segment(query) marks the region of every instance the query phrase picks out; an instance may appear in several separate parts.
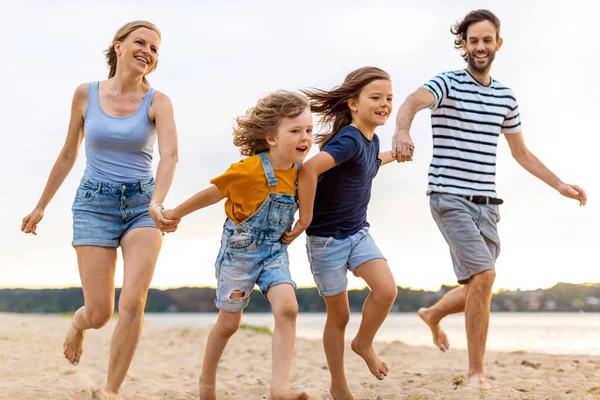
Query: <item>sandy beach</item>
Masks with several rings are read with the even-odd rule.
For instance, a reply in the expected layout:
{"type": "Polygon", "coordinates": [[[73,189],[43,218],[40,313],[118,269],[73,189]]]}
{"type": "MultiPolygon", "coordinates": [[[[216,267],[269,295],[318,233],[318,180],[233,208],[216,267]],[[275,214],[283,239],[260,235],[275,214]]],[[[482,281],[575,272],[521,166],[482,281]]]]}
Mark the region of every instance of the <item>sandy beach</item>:
{"type": "MultiPolygon", "coordinates": [[[[347,349],[346,368],[352,391],[360,399],[600,399],[600,357],[538,354],[521,352],[504,353],[487,352],[486,367],[489,378],[497,389],[485,392],[471,390],[453,383],[466,374],[467,356],[465,351],[452,350],[443,354],[433,347],[411,347],[400,342],[376,344],[376,350],[391,367],[390,375],[382,382],[377,381],[368,371],[361,358],[347,349]]],[[[110,339],[116,320],[99,331],[87,331],[82,361],[74,368],[62,356],[62,344],[69,321],[68,317],[12,314],[0,314],[0,399],[90,399],[93,387],[105,385],[110,339]]],[[[126,399],[198,399],[197,382],[208,329],[166,328],[146,324],[140,345],[121,392],[126,399]]],[[[259,399],[268,398],[270,376],[271,336],[244,328],[234,336],[225,352],[219,371],[219,394],[221,399],[259,399]]],[[[320,341],[298,339],[291,379],[293,388],[307,390],[314,399],[328,399],[329,374],[320,341]]]]}

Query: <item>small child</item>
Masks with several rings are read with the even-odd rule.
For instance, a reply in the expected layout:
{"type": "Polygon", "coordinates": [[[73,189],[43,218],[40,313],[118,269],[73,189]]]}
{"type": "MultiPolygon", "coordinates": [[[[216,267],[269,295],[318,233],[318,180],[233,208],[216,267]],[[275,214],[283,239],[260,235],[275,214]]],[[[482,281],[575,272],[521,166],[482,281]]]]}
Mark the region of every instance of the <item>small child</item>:
{"type": "Polygon", "coordinates": [[[379,142],[375,129],[386,122],[392,110],[392,87],[389,75],[380,69],[373,67],[364,67],[350,73],[341,85],[329,91],[313,89],[304,92],[311,101],[312,111],[320,115],[320,122],[330,129],[316,137],[315,142],[319,144],[321,151],[303,165],[299,179],[300,218],[293,230],[285,235],[284,242],[289,243],[306,228],[308,256],[315,282],[326,303],[327,317],[323,337],[324,347],[331,376],[331,393],[334,399],[353,399],[344,371],[344,345],[345,329],[350,316],[347,292],[347,270],[364,279],[371,291],[364,303],[360,328],[352,343],[352,350],[364,359],[371,373],[381,381],[388,373],[388,366],[374,353],[373,340],[395,301],[397,289],[394,279],[386,260],[368,231],[367,210],[371,195],[372,182],[381,166],[393,161],[391,151],[380,153],[379,142]]]}
{"type": "Polygon", "coordinates": [[[297,208],[297,172],[312,145],[312,117],[308,100],[303,95],[285,91],[278,91],[264,97],[243,116],[237,118],[233,141],[243,155],[248,157],[234,164],[223,174],[211,180],[212,186],[198,193],[174,209],[162,211],[166,219],[179,219],[192,212],[226,199],[225,210],[227,217],[223,229],[220,249],[215,265],[217,282],[216,305],[219,309],[218,319],[208,338],[200,380],[200,399],[216,399],[216,377],[218,364],[229,339],[239,328],[243,310],[248,304],[255,283],[270,302],[275,320],[272,342],[273,349],[272,364],[271,399],[308,399],[307,393],[295,393],[288,387],[295,340],[298,306],[295,294],[295,284],[290,275],[287,245],[281,242],[282,235],[291,228],[297,208]]]}

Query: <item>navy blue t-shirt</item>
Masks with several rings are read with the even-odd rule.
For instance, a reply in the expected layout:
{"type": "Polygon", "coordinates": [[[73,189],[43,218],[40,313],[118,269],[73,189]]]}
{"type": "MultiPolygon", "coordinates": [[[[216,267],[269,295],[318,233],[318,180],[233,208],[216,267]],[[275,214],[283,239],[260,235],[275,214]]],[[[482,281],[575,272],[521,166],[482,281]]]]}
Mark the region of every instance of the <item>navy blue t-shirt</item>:
{"type": "Polygon", "coordinates": [[[320,175],[317,186],[314,207],[313,218],[306,234],[323,237],[333,237],[337,239],[343,239],[358,232],[361,228],[369,226],[366,216],[371,194],[372,181],[377,173],[382,161],[378,158],[380,146],[377,134],[370,141],[357,129],[352,126],[346,126],[340,130],[322,150],[330,154],[336,162],[336,166],[320,175]]]}

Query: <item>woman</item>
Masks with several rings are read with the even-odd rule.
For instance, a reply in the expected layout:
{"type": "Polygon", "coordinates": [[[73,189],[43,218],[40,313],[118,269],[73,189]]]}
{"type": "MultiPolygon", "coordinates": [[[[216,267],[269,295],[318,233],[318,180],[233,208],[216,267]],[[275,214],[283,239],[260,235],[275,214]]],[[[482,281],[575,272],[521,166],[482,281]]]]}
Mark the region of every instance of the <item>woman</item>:
{"type": "Polygon", "coordinates": [[[82,84],[76,90],[72,101],[71,116],[65,144],[51,172],[44,190],[36,207],[22,222],[22,232],[34,234],[48,204],[74,165],[81,142],[86,137],[86,169],[73,205],[73,245],[76,251],[85,304],[76,311],[64,343],[64,355],[74,366],[78,363],[83,350],[85,330],[102,328],[110,319],[114,309],[114,278],[117,256],[117,247],[121,246],[124,263],[124,278],[119,303],[119,320],[112,336],[106,393],[117,399],[121,398],[118,393],[132,360],[141,336],[146,298],[162,242],[162,232],[175,232],[179,220],[166,220],[159,211],[171,185],[177,161],[177,137],[171,101],[166,95],[151,88],[145,76],[156,68],[161,37],[160,32],[154,24],[144,21],[133,21],[119,29],[105,55],[110,69],[108,80],[82,84]],[[155,184],[151,167],[153,146],[157,138],[160,157],[155,184]]]}

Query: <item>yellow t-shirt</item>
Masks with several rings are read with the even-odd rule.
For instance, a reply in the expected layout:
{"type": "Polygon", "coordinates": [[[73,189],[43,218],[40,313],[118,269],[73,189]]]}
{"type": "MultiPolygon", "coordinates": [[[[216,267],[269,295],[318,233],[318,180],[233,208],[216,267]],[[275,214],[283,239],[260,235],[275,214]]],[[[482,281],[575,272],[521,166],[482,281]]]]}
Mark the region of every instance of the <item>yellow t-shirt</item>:
{"type": "Polygon", "coordinates": [[[231,165],[229,169],[223,174],[217,177],[213,178],[210,182],[216,186],[221,194],[227,199],[225,205],[225,211],[228,217],[238,224],[242,222],[253,214],[258,209],[268,196],[270,192],[273,192],[292,195],[296,194],[295,184],[296,180],[296,169],[295,165],[291,168],[287,170],[273,170],[279,185],[269,188],[260,156],[254,155],[240,161],[231,165]]]}

